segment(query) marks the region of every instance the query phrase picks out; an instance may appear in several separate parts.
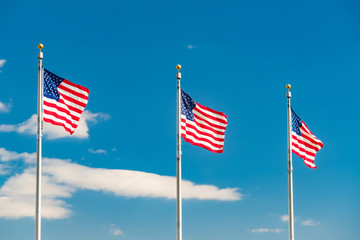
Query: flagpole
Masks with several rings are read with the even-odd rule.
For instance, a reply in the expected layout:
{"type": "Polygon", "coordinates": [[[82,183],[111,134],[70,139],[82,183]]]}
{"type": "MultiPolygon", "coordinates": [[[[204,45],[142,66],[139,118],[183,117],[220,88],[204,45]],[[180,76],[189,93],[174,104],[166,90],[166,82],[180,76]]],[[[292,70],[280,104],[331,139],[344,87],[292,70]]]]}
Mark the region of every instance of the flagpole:
{"type": "Polygon", "coordinates": [[[42,150],[42,102],[43,88],[42,77],[43,79],[42,72],[43,64],[42,60],[43,58],[43,54],[41,51],[44,45],[40,44],[37,46],[40,50],[38,54],[38,86],[37,117],[38,115],[37,124],[37,155],[36,178],[36,199],[35,222],[35,240],[41,240],[41,172],[42,150]]]}
{"type": "Polygon", "coordinates": [[[291,142],[292,134],[292,130],[291,109],[291,101],[290,103],[291,93],[290,91],[291,85],[287,83],[286,88],[288,89],[287,94],[287,113],[288,127],[287,125],[288,131],[288,190],[289,216],[289,240],[294,240],[294,224],[293,203],[293,183],[292,170],[293,172],[292,159],[291,142]]]}
{"type": "Polygon", "coordinates": [[[180,68],[181,70],[181,65],[177,65],[176,68],[178,71],[176,76],[177,80],[177,157],[176,155],[177,161],[177,180],[176,184],[177,188],[177,213],[176,211],[177,219],[177,240],[182,240],[182,207],[181,186],[181,154],[182,156],[181,147],[181,88],[180,83],[181,77],[180,68]]]}

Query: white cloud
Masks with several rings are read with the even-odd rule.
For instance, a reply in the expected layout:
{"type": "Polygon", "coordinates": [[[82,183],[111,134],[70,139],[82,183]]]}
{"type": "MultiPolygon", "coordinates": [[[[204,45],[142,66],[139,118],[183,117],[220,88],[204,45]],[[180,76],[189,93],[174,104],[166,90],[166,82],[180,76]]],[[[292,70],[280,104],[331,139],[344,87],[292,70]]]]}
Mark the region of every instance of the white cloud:
{"type": "Polygon", "coordinates": [[[5,113],[9,113],[12,106],[10,103],[6,103],[0,102],[0,112],[5,113]]]}
{"type": "Polygon", "coordinates": [[[0,67],[3,67],[6,61],[5,59],[0,59],[0,67]]]}
{"type": "MultiPolygon", "coordinates": [[[[62,199],[69,198],[77,191],[83,189],[110,193],[116,196],[132,198],[140,197],[163,198],[172,199],[176,198],[176,178],[171,176],[163,176],[156,174],[137,171],[93,168],[73,163],[69,160],[65,160],[53,158],[43,158],[42,170],[43,176],[42,182],[43,196],[43,218],[67,218],[71,213],[68,204],[62,199]]],[[[10,152],[3,148],[0,148],[0,161],[6,164],[8,161],[22,159],[28,164],[23,173],[11,176],[0,188],[0,217],[11,218],[32,217],[34,213],[35,181],[34,154],[10,152]]],[[[243,195],[238,192],[239,188],[225,188],[221,189],[212,185],[199,185],[183,179],[182,184],[183,199],[217,200],[222,201],[231,201],[240,200],[243,195]]]]}
{"type": "Polygon", "coordinates": [[[85,110],[82,115],[82,118],[85,118],[83,119],[89,122],[96,123],[101,120],[104,121],[108,120],[112,117],[109,114],[100,112],[96,113],[93,113],[87,110],[85,110]]]}
{"type": "Polygon", "coordinates": [[[95,150],[91,148],[87,150],[90,151],[88,152],[95,154],[107,154],[107,151],[102,149],[95,150]]]}
{"type": "Polygon", "coordinates": [[[307,226],[313,226],[320,225],[320,223],[318,222],[316,222],[310,219],[302,221],[302,225],[307,226]]]}
{"type": "MultiPolygon", "coordinates": [[[[89,132],[88,123],[96,123],[102,120],[108,120],[110,117],[110,115],[105,113],[93,113],[87,110],[85,110],[82,115],[80,119],[78,127],[73,135],[71,135],[62,128],[63,127],[53,125],[46,122],[44,122],[44,126],[43,135],[48,139],[54,139],[70,137],[79,138],[89,138],[89,132]]],[[[37,114],[33,114],[30,118],[22,123],[16,124],[0,124],[0,132],[16,132],[20,134],[24,134],[35,135],[37,134],[37,114]]]]}
{"type": "Polygon", "coordinates": [[[289,216],[288,215],[284,215],[280,217],[280,220],[284,222],[288,222],[289,220],[289,216]]]}
{"type": "Polygon", "coordinates": [[[121,229],[114,224],[110,224],[109,231],[110,234],[116,236],[123,235],[123,233],[121,229]]]}
{"type": "Polygon", "coordinates": [[[8,161],[21,159],[25,160],[26,163],[35,163],[36,157],[36,153],[28,154],[30,153],[18,153],[13,151],[9,151],[4,148],[0,148],[0,162],[8,162],[8,161]]]}
{"type": "MultiPolygon", "coordinates": [[[[86,189],[105,192],[112,193],[118,196],[133,197],[152,197],[175,198],[176,194],[175,190],[176,178],[169,176],[163,176],[151,173],[137,171],[110,169],[92,168],[85,166],[58,159],[51,159],[43,168],[44,171],[52,176],[58,182],[73,186],[80,189],[86,189]]],[[[241,199],[241,195],[238,193],[236,188],[231,188],[219,189],[212,185],[196,185],[190,181],[182,180],[183,196],[184,200],[192,198],[199,199],[232,201],[241,199]]]]}
{"type": "Polygon", "coordinates": [[[260,228],[256,229],[252,229],[251,232],[254,233],[265,233],[269,232],[276,233],[280,233],[284,230],[280,229],[273,229],[263,228],[260,228]]]}
{"type": "Polygon", "coordinates": [[[192,45],[187,45],[188,50],[189,49],[193,49],[195,47],[192,45]]]}
{"type": "MultiPolygon", "coordinates": [[[[7,180],[0,189],[0,217],[11,218],[30,217],[34,217],[35,197],[35,188],[36,184],[35,179],[35,168],[30,168],[21,174],[17,174],[7,180]]],[[[42,178],[42,217],[50,219],[63,218],[68,217],[72,212],[66,208],[67,204],[62,200],[57,199],[59,198],[71,197],[71,196],[75,189],[70,186],[64,186],[52,181],[51,177],[44,175],[42,178]]]]}

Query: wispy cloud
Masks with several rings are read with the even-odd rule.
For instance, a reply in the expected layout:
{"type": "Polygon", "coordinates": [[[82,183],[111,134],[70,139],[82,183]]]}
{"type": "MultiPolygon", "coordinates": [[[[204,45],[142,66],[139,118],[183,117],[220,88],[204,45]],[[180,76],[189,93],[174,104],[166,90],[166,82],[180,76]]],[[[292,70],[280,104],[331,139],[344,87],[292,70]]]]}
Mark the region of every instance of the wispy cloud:
{"type": "Polygon", "coordinates": [[[275,229],[263,228],[260,228],[256,229],[252,229],[251,232],[254,233],[266,233],[270,232],[275,233],[280,233],[284,230],[280,229],[275,229]]]}
{"type": "Polygon", "coordinates": [[[109,229],[109,233],[112,235],[116,236],[123,235],[123,233],[121,229],[114,224],[110,224],[109,229]]]}
{"type": "MultiPolygon", "coordinates": [[[[107,120],[111,118],[109,114],[98,112],[100,113],[93,113],[87,110],[85,110],[82,115],[80,119],[78,127],[73,135],[69,135],[62,127],[49,124],[49,123],[44,122],[44,128],[43,132],[44,136],[48,139],[54,139],[70,137],[79,138],[89,138],[89,130],[88,123],[95,124],[103,120],[107,120]]],[[[20,134],[36,135],[37,131],[37,115],[33,114],[29,119],[21,123],[17,124],[0,124],[0,132],[16,132],[20,134]]]]}
{"type": "Polygon", "coordinates": [[[196,47],[193,45],[187,45],[187,49],[194,49],[196,47]]]}
{"type": "Polygon", "coordinates": [[[289,216],[288,215],[284,215],[280,217],[280,220],[284,222],[288,222],[289,220],[289,216]]]}
{"type": "Polygon", "coordinates": [[[3,67],[6,61],[5,59],[0,59],[0,68],[3,67]]]}
{"type": "Polygon", "coordinates": [[[90,148],[87,150],[91,153],[96,154],[107,154],[107,151],[102,149],[95,150],[91,148],[90,148]]]}
{"type": "Polygon", "coordinates": [[[302,221],[302,225],[307,226],[316,226],[321,224],[319,222],[315,222],[314,220],[309,219],[307,220],[302,221]]]}
{"type": "Polygon", "coordinates": [[[8,166],[1,164],[0,165],[0,176],[9,174],[10,173],[10,169],[9,171],[8,166]]]}
{"type": "MultiPolygon", "coordinates": [[[[302,225],[307,226],[315,226],[320,225],[320,222],[317,222],[311,219],[303,220],[301,220],[301,217],[296,218],[298,219],[294,219],[294,221],[300,221],[302,225]]],[[[282,215],[284,216],[280,216],[280,220],[284,222],[288,222],[289,220],[289,216],[287,215],[282,215]]]]}
{"type": "Polygon", "coordinates": [[[0,112],[3,113],[9,113],[12,106],[12,104],[10,103],[6,103],[0,102],[0,112]]]}
{"type": "MultiPolygon", "coordinates": [[[[63,199],[70,198],[78,190],[83,189],[110,193],[116,196],[131,198],[143,197],[176,199],[176,178],[171,176],[164,176],[156,174],[138,171],[93,168],[74,163],[69,160],[65,160],[53,158],[43,158],[42,177],[43,187],[42,195],[43,201],[43,218],[65,218],[71,215],[70,207],[63,199]]],[[[13,175],[7,179],[0,189],[0,217],[10,218],[33,217],[34,211],[35,179],[35,153],[18,153],[9,151],[0,147],[0,161],[4,164],[10,161],[19,160],[23,160],[26,162],[24,172],[13,175]]],[[[241,200],[242,196],[238,188],[226,188],[220,189],[213,185],[199,185],[183,179],[182,184],[183,198],[188,199],[230,201],[241,200]]]]}

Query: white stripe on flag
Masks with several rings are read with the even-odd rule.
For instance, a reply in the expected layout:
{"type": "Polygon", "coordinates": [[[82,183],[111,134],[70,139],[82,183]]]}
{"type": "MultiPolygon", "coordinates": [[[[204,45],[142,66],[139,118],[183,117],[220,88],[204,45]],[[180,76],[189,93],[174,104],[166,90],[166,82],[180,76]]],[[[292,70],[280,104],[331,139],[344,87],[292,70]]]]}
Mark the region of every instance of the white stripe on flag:
{"type": "Polygon", "coordinates": [[[182,121],[181,125],[183,126],[190,125],[197,129],[198,132],[210,134],[214,137],[216,138],[220,138],[224,139],[225,137],[224,133],[222,134],[218,134],[208,129],[203,128],[198,125],[193,121],[187,120],[185,116],[183,115],[181,115],[182,120],[185,120],[186,122],[186,123],[182,121]]]}
{"type": "Polygon", "coordinates": [[[218,148],[213,146],[209,143],[205,141],[202,141],[198,140],[192,136],[191,135],[187,135],[186,136],[186,132],[187,131],[181,130],[181,133],[184,134],[185,134],[187,139],[191,139],[193,142],[198,143],[199,143],[208,147],[212,149],[213,150],[222,150],[222,148],[218,148]]]}
{"type": "Polygon", "coordinates": [[[195,106],[205,113],[216,118],[218,118],[224,121],[227,121],[227,118],[225,116],[217,114],[218,113],[212,112],[204,108],[198,104],[195,106]]]}
{"type": "Polygon", "coordinates": [[[195,130],[191,128],[186,128],[185,130],[183,129],[181,130],[185,132],[184,133],[190,132],[197,136],[199,138],[203,139],[207,139],[211,142],[218,145],[224,145],[224,142],[222,141],[218,141],[208,136],[204,135],[203,135],[195,130]]]}
{"type": "MultiPolygon", "coordinates": [[[[69,109],[67,105],[64,104],[56,101],[56,100],[44,97],[44,102],[49,102],[47,103],[58,105],[56,106],[64,110],[65,111],[69,111],[70,113],[71,118],[73,117],[77,117],[80,118],[81,114],[78,113],[69,109]]],[[[51,107],[44,105],[44,109],[48,108],[52,108],[51,107]]],[[[60,95],[60,99],[61,99],[65,100],[63,99],[60,95]]]]}
{"type": "Polygon", "coordinates": [[[193,110],[194,116],[195,114],[198,118],[199,120],[199,118],[207,121],[218,126],[222,127],[226,127],[227,125],[209,118],[208,118],[197,111],[196,110],[196,106],[193,110]]]}
{"type": "Polygon", "coordinates": [[[88,97],[89,94],[85,91],[74,86],[68,84],[64,81],[60,84],[63,86],[78,93],[87,97],[88,97]]]}

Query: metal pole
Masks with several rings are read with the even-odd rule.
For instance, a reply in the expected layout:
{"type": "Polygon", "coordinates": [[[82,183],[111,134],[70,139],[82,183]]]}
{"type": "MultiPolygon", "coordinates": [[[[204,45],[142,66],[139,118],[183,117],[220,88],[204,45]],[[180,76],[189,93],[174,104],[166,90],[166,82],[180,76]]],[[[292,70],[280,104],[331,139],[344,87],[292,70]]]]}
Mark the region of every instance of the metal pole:
{"type": "Polygon", "coordinates": [[[43,45],[39,43],[38,48],[41,50],[38,54],[38,94],[37,117],[38,115],[37,124],[37,155],[36,178],[36,200],[35,223],[35,240],[41,240],[41,175],[42,141],[42,98],[43,92],[42,71],[43,65],[42,61],[43,57],[43,53],[41,51],[43,45]]]}
{"type": "Polygon", "coordinates": [[[291,85],[287,83],[286,88],[288,89],[287,94],[287,113],[288,127],[287,125],[288,131],[288,191],[289,211],[289,240],[294,240],[294,224],[293,203],[293,185],[292,170],[293,172],[292,159],[291,141],[292,135],[292,128],[291,107],[291,101],[290,103],[291,93],[290,91],[291,85]]]}
{"type": "Polygon", "coordinates": [[[177,213],[177,240],[182,240],[182,205],[181,186],[181,154],[182,156],[181,147],[181,88],[180,84],[181,76],[180,70],[182,66],[178,65],[176,67],[178,71],[176,76],[177,80],[177,213]]]}

